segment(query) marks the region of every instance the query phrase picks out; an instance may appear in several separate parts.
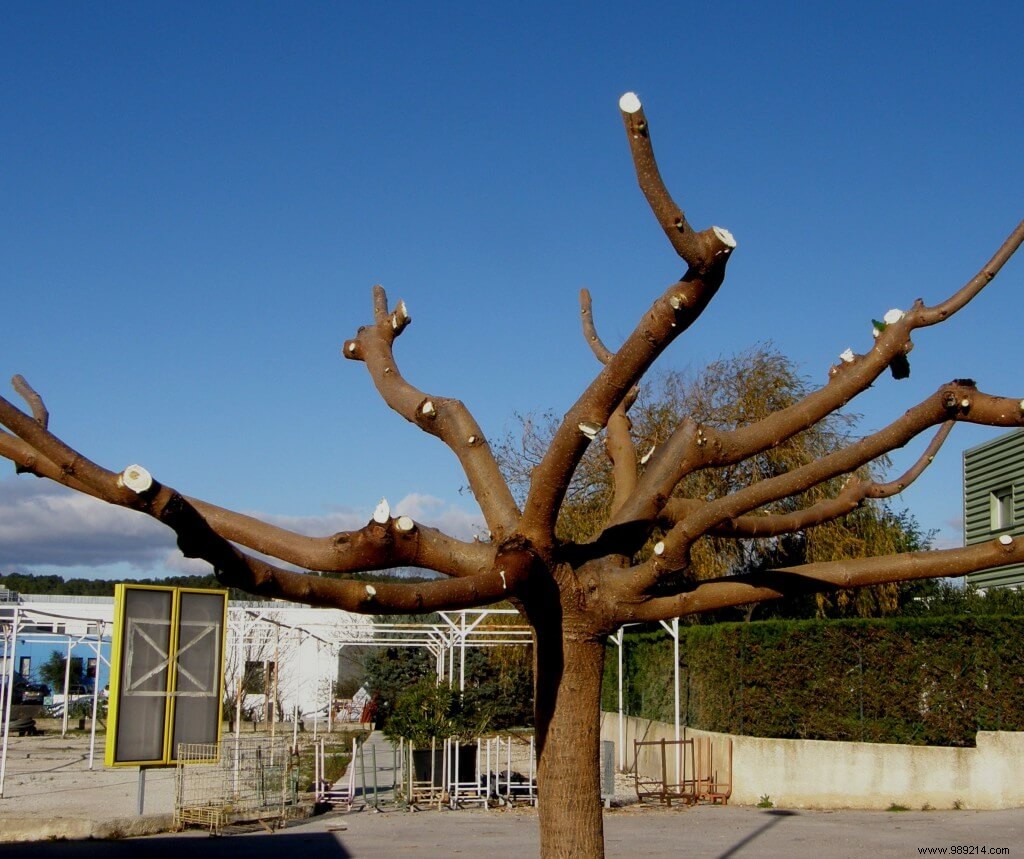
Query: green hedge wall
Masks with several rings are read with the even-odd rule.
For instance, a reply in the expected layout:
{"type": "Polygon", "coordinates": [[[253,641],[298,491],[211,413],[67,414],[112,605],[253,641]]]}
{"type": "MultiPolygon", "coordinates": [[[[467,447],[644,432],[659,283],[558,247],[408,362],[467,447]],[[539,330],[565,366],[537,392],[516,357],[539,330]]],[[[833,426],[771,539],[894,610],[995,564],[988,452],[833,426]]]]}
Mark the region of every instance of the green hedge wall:
{"type": "MultiPolygon", "coordinates": [[[[1024,730],[1024,617],[957,617],[850,621],[773,621],[680,628],[681,710],[686,723],[695,728],[764,737],[841,740],[956,746],[973,745],[977,730],[1024,730]]],[[[625,707],[627,714],[664,721],[673,720],[672,641],[664,631],[627,632],[624,655],[625,707]]],[[[603,707],[617,710],[616,678],[617,646],[608,646],[603,707]]]]}

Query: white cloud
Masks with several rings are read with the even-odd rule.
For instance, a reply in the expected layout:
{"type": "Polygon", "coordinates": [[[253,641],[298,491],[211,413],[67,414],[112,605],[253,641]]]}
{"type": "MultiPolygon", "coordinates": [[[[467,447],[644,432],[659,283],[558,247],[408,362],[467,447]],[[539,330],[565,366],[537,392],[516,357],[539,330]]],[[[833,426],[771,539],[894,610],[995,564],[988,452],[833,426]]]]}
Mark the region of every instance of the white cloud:
{"type": "Polygon", "coordinates": [[[476,535],[483,533],[486,528],[482,515],[477,511],[470,512],[453,506],[438,498],[424,494],[412,493],[401,499],[394,507],[394,515],[404,515],[424,524],[437,528],[459,539],[470,540],[476,535]]]}
{"type": "MultiPolygon", "coordinates": [[[[206,562],[184,558],[177,549],[173,532],[141,513],[118,508],[44,480],[11,477],[0,479],[0,572],[75,568],[75,576],[92,569],[102,576],[102,568],[123,564],[144,574],[205,574],[211,570],[206,562]]],[[[429,495],[413,493],[393,505],[393,515],[406,515],[425,525],[433,526],[460,539],[469,540],[485,530],[481,516],[429,495]]],[[[248,515],[303,535],[320,536],[361,528],[371,519],[371,510],[342,509],[305,517],[248,511],[248,515]]]]}
{"type": "Polygon", "coordinates": [[[0,564],[5,568],[29,566],[90,567],[123,562],[142,568],[157,566],[174,546],[174,534],[143,514],[110,505],[47,481],[25,477],[0,479],[0,564]]]}

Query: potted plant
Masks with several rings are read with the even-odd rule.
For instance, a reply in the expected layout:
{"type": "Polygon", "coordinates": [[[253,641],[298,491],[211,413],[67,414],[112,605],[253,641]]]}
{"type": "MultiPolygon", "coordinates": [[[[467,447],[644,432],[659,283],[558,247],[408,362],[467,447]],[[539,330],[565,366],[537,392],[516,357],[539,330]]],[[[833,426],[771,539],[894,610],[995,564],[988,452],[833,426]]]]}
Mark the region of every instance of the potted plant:
{"type": "MultiPolygon", "coordinates": [[[[423,678],[396,699],[384,730],[385,736],[394,743],[404,737],[413,747],[413,780],[417,782],[431,782],[436,788],[442,785],[443,740],[450,739],[462,741],[473,739],[485,730],[490,722],[489,709],[480,702],[471,690],[461,694],[449,686],[437,684],[433,678],[423,678]]],[[[475,779],[476,746],[460,747],[458,769],[459,781],[475,779]]]]}

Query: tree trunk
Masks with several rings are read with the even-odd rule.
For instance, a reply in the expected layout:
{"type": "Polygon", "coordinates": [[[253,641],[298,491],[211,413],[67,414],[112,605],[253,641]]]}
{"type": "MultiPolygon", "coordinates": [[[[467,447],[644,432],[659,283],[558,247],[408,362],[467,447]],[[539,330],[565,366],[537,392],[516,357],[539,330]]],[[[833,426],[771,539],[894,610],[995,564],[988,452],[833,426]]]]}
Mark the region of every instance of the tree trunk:
{"type": "Polygon", "coordinates": [[[566,624],[555,622],[536,627],[536,729],[538,741],[538,779],[541,859],[603,859],[604,847],[599,767],[600,741],[600,702],[605,646],[604,638],[566,624]]]}

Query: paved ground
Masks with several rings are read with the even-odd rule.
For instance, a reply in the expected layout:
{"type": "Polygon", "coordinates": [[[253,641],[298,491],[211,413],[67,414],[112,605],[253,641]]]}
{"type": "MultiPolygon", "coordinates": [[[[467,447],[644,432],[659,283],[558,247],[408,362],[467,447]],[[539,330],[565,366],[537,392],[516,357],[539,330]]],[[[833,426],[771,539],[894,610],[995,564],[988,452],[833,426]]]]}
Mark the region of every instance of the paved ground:
{"type": "MultiPolygon", "coordinates": [[[[186,851],[190,859],[229,859],[234,856],[279,859],[283,851],[315,851],[324,859],[389,859],[406,856],[427,859],[465,855],[497,857],[537,855],[538,818],[534,809],[441,811],[333,812],[293,824],[272,834],[262,830],[211,838],[203,832],[163,834],[173,810],[173,772],[156,770],[147,775],[145,816],[136,816],[138,777],[137,770],[105,770],[98,757],[93,770],[88,769],[88,738],[33,737],[11,738],[4,794],[0,802],[0,851],[0,859],[53,859],[181,857],[186,851]],[[140,839],[122,836],[145,831],[162,833],[140,839]],[[17,841],[22,836],[68,840],[17,841]]],[[[958,811],[897,812],[819,811],[702,806],[686,810],[633,805],[605,812],[607,857],[766,857],[906,857],[922,855],[918,848],[963,846],[973,849],[947,855],[1024,856],[1024,809],[990,812],[958,811]]]]}
{"type": "MultiPolygon", "coordinates": [[[[1021,855],[1024,811],[980,812],[816,812],[704,806],[686,810],[631,807],[605,813],[608,859],[643,857],[758,857],[762,859],[798,859],[802,857],[910,857],[922,855],[918,848],[962,846],[978,847],[975,855],[1021,855]]],[[[428,859],[457,856],[526,857],[538,855],[537,816],[533,810],[505,811],[445,811],[330,814],[305,821],[274,833],[229,834],[218,838],[195,832],[111,841],[36,842],[0,845],[0,855],[7,859],[117,859],[143,856],[147,859],[178,859],[187,852],[189,859],[278,859],[282,855],[314,855],[326,859],[396,859],[407,856],[428,859]]]]}

